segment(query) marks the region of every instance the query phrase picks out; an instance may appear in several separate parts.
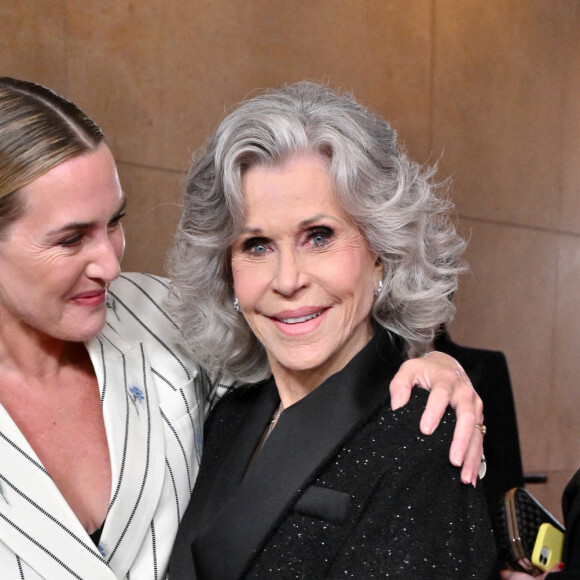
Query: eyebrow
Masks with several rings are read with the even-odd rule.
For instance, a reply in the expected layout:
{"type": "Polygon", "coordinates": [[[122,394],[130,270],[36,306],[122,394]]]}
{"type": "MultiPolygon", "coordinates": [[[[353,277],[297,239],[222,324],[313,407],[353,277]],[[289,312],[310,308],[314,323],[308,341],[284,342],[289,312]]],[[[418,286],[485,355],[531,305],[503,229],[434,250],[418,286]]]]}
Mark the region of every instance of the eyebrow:
{"type": "MultiPolygon", "coordinates": [[[[299,224],[299,228],[302,229],[310,227],[314,223],[320,219],[329,219],[337,222],[341,221],[337,218],[327,214],[320,213],[301,221],[299,224]]],[[[259,227],[245,227],[242,231],[243,234],[260,234],[264,231],[259,227]]]]}
{"type": "Polygon", "coordinates": [[[300,227],[305,228],[311,226],[315,222],[321,219],[329,219],[337,222],[341,221],[339,219],[333,216],[326,214],[320,213],[315,215],[300,222],[300,227]]]}
{"type": "MultiPolygon", "coordinates": [[[[93,224],[93,222],[73,222],[68,224],[67,224],[58,229],[47,232],[47,235],[50,236],[57,235],[61,233],[73,230],[85,230],[90,228],[93,224]]],[[[110,219],[109,222],[112,222],[120,218],[123,213],[126,209],[128,202],[127,198],[123,193],[123,196],[120,205],[110,219]]]]}

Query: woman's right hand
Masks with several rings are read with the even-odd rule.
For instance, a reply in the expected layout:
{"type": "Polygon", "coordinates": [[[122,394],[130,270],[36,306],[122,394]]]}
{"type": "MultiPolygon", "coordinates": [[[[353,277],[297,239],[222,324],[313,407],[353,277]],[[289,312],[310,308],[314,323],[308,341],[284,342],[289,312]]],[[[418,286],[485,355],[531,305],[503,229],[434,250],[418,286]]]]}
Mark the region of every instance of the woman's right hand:
{"type": "Polygon", "coordinates": [[[538,576],[533,576],[529,574],[506,569],[501,571],[500,574],[502,580],[545,580],[549,573],[554,573],[561,572],[564,566],[562,563],[559,563],[550,570],[538,576]]]}
{"type": "MultiPolygon", "coordinates": [[[[518,572],[510,570],[503,570],[500,574],[502,580],[545,580],[546,576],[547,576],[548,572],[545,573],[539,576],[533,576],[523,572],[518,572]]],[[[557,569],[553,571],[558,571],[557,569]]]]}
{"type": "Polygon", "coordinates": [[[453,407],[458,417],[450,453],[450,461],[457,466],[462,465],[461,479],[465,483],[476,484],[483,451],[483,436],[480,430],[474,428],[475,423],[483,424],[483,403],[473,388],[469,379],[461,366],[452,356],[435,351],[424,357],[409,359],[403,364],[390,384],[393,410],[402,406],[408,402],[412,388],[416,385],[431,391],[427,404],[420,423],[420,428],[423,433],[428,435],[434,432],[449,404],[453,407]]]}

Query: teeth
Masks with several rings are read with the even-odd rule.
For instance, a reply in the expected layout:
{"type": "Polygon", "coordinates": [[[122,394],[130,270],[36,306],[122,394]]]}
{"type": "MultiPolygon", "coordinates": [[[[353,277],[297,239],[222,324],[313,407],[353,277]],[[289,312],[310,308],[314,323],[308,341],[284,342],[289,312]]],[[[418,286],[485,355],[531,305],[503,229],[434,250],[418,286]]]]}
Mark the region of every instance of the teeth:
{"type": "Polygon", "coordinates": [[[317,317],[321,314],[321,312],[317,312],[312,314],[297,318],[294,318],[280,319],[283,323],[290,324],[295,324],[304,322],[313,319],[317,317]]]}

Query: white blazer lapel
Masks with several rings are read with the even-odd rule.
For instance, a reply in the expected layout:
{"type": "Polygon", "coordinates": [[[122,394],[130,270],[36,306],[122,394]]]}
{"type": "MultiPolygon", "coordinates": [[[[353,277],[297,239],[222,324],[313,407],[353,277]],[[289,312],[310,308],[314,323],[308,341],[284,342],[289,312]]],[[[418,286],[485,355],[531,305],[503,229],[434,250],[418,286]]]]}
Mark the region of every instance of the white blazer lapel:
{"type": "Polygon", "coordinates": [[[99,547],[106,562],[119,578],[124,577],[134,561],[151,524],[162,490],[165,473],[164,437],[154,380],[143,344],[129,345],[116,334],[106,329],[97,341],[92,341],[89,350],[99,382],[112,469],[112,492],[110,505],[99,547]]]}
{"type": "Polygon", "coordinates": [[[78,520],[33,451],[4,408],[0,404],[0,456],[2,460],[0,467],[0,540],[44,578],[59,580],[71,578],[86,580],[100,580],[115,579],[114,574],[107,566],[78,520]]]}

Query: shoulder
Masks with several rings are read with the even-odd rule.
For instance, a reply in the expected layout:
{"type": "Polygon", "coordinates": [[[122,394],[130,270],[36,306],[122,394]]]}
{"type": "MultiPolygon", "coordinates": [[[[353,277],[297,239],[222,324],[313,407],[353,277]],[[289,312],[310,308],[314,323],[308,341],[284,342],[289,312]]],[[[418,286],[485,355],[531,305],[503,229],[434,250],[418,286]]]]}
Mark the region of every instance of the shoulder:
{"type": "Polygon", "coordinates": [[[437,429],[430,435],[423,434],[420,430],[420,421],[429,394],[426,390],[416,387],[412,392],[409,402],[403,407],[395,411],[391,410],[389,401],[385,402],[369,419],[367,423],[357,430],[351,443],[357,454],[366,455],[367,441],[372,441],[372,455],[377,454],[384,458],[375,465],[378,474],[384,474],[392,484],[397,485],[397,481],[412,479],[426,472],[435,478],[444,478],[451,486],[460,483],[460,470],[449,462],[449,452],[456,423],[455,415],[451,408],[447,408],[437,429]]]}
{"type": "Polygon", "coordinates": [[[168,279],[152,275],[133,273],[124,273],[110,285],[107,298],[107,323],[100,336],[122,349],[126,349],[138,344],[144,345],[149,356],[152,368],[164,375],[171,372],[174,367],[178,375],[183,375],[188,381],[199,371],[185,342],[178,326],[167,307],[167,299],[171,288],[168,279]]]}
{"type": "Polygon", "coordinates": [[[328,459],[328,469],[336,473],[336,477],[354,480],[384,478],[385,485],[404,488],[410,480],[426,472],[437,478],[444,477],[450,482],[460,482],[459,470],[449,462],[448,456],[455,425],[454,413],[448,408],[444,414],[440,424],[434,433],[428,436],[421,433],[419,425],[429,393],[421,388],[414,388],[408,404],[395,411],[391,410],[389,398],[383,403],[352,431],[350,435],[343,441],[340,449],[328,459]],[[338,453],[342,458],[340,462],[335,461],[338,453]]]}
{"type": "MultiPolygon", "coordinates": [[[[168,279],[154,275],[138,273],[122,273],[118,278],[111,283],[108,293],[109,295],[109,303],[120,302],[129,310],[136,314],[145,313],[152,309],[164,309],[165,303],[170,291],[170,283],[168,279]]],[[[110,313],[114,316],[114,310],[109,305],[110,313]]]]}
{"type": "MultiPolygon", "coordinates": [[[[421,433],[419,424],[429,393],[422,388],[414,388],[409,404],[393,412],[387,404],[375,415],[369,425],[370,430],[359,438],[360,443],[369,437],[373,444],[373,452],[384,458],[374,466],[382,480],[381,491],[376,499],[380,504],[388,497],[398,497],[404,506],[408,494],[413,497],[413,502],[417,504],[442,501],[441,506],[456,500],[471,505],[472,501],[483,505],[483,489],[479,485],[477,489],[463,484],[460,477],[461,470],[449,462],[449,452],[456,424],[456,418],[452,409],[448,407],[442,417],[440,424],[430,436],[421,433]],[[385,494],[385,488],[390,491],[385,494]]],[[[436,513],[440,508],[428,508],[436,513]]],[[[384,508],[388,510],[393,508],[388,505],[384,508]]]]}
{"type": "Polygon", "coordinates": [[[373,570],[394,573],[399,567],[407,571],[407,577],[426,578],[435,567],[440,570],[440,578],[485,578],[494,557],[494,545],[482,489],[461,484],[460,470],[449,462],[448,455],[455,424],[454,415],[448,408],[440,425],[432,435],[426,436],[420,432],[419,423],[428,395],[426,391],[416,388],[406,406],[392,412],[388,401],[382,406],[333,459],[324,475],[324,483],[353,495],[353,503],[364,510],[354,523],[349,542],[358,548],[350,562],[346,562],[349,556],[341,556],[334,567],[338,571],[352,567],[360,572],[362,560],[373,570]]]}
{"type": "Polygon", "coordinates": [[[243,385],[235,387],[229,387],[226,393],[217,403],[206,420],[204,430],[206,441],[204,448],[204,453],[211,448],[219,449],[227,441],[231,441],[236,439],[250,409],[252,409],[263,390],[264,382],[256,385],[243,385]]]}
{"type": "MultiPolygon", "coordinates": [[[[425,442],[430,442],[429,447],[433,447],[435,444],[440,445],[447,446],[446,452],[453,436],[456,420],[455,414],[451,407],[447,406],[440,423],[435,432],[429,436],[423,436],[420,431],[419,425],[422,414],[425,409],[429,395],[428,391],[419,387],[414,387],[408,404],[395,411],[391,411],[392,415],[390,423],[394,431],[400,432],[402,437],[412,437],[416,445],[422,446],[425,442]]],[[[389,403],[383,407],[383,410],[390,411],[390,400],[389,403]]]]}
{"type": "Polygon", "coordinates": [[[227,391],[219,400],[211,412],[206,422],[205,430],[207,434],[214,430],[222,434],[229,432],[235,433],[244,419],[247,410],[254,404],[261,393],[264,385],[262,382],[256,385],[242,385],[234,387],[228,387],[227,391]]]}
{"type": "Polygon", "coordinates": [[[107,327],[131,342],[136,339],[140,341],[157,334],[161,339],[166,337],[175,340],[180,334],[178,326],[170,314],[167,307],[167,300],[170,290],[169,280],[163,278],[146,274],[124,273],[110,285],[107,298],[107,327]]]}
{"type": "Polygon", "coordinates": [[[220,468],[228,451],[240,437],[241,431],[251,409],[262,391],[261,386],[252,386],[244,385],[234,388],[230,388],[226,394],[220,399],[207,418],[204,425],[204,435],[203,458],[196,488],[204,487],[208,481],[212,481],[216,470],[220,468]]]}

